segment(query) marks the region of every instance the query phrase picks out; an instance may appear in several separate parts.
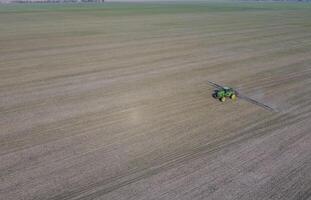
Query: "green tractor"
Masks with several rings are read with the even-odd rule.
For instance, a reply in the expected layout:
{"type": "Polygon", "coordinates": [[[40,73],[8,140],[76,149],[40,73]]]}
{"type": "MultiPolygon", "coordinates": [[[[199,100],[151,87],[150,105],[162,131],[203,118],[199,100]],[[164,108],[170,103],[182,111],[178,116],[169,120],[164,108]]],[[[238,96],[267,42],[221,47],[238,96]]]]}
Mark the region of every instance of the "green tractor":
{"type": "Polygon", "coordinates": [[[278,110],[270,106],[251,98],[241,94],[241,93],[229,87],[225,87],[211,81],[208,81],[208,84],[216,88],[212,96],[217,99],[218,99],[222,102],[226,102],[226,98],[231,98],[229,99],[236,100],[238,96],[240,100],[241,99],[242,99],[248,102],[261,107],[267,110],[274,112],[278,112],[278,110]]]}
{"type": "Polygon", "coordinates": [[[222,102],[225,102],[227,97],[228,98],[229,98],[233,100],[236,100],[237,96],[237,95],[236,91],[231,88],[227,87],[222,87],[214,91],[213,96],[214,98],[218,99],[222,102]]]}

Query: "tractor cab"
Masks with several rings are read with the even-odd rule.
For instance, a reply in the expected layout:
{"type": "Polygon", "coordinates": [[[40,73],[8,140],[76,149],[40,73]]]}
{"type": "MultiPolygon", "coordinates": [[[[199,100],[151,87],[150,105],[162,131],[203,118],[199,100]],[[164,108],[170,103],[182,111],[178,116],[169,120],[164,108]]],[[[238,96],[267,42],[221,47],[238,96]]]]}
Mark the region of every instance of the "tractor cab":
{"type": "Polygon", "coordinates": [[[223,91],[227,93],[229,92],[232,92],[232,88],[226,87],[226,86],[221,89],[225,90],[223,91]]]}

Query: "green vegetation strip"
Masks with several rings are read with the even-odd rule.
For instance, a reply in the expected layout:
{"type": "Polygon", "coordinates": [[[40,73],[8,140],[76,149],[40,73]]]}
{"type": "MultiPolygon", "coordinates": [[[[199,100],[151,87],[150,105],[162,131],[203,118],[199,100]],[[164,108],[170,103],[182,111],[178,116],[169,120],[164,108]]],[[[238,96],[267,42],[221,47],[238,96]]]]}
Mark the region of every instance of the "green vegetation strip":
{"type": "Polygon", "coordinates": [[[111,15],[148,14],[155,14],[187,12],[226,12],[249,11],[253,11],[260,10],[258,11],[268,10],[266,11],[274,10],[302,10],[311,9],[311,3],[275,3],[253,2],[204,2],[198,3],[114,3],[92,4],[18,4],[0,5],[0,14],[7,13],[17,13],[40,12],[61,12],[65,11],[68,12],[72,11],[79,12],[84,12],[97,11],[102,12],[103,15],[111,15]]]}

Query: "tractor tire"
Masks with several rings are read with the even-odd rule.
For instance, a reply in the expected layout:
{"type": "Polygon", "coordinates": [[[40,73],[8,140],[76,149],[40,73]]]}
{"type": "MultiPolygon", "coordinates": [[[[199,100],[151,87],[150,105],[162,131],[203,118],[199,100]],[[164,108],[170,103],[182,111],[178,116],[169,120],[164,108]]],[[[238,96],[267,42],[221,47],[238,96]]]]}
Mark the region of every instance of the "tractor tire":
{"type": "Polygon", "coordinates": [[[237,96],[234,94],[233,94],[229,97],[233,100],[236,100],[237,96]]]}
{"type": "Polygon", "coordinates": [[[225,97],[221,97],[220,100],[221,102],[225,102],[226,100],[226,98],[225,97]]]}

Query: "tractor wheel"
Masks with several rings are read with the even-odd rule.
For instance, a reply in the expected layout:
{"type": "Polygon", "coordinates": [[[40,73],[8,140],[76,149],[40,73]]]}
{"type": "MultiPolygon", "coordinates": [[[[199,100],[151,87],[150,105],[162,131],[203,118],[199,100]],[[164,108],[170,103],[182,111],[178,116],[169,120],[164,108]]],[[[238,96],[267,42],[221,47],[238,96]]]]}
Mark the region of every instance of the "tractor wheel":
{"type": "Polygon", "coordinates": [[[230,98],[233,100],[236,100],[237,96],[234,94],[232,94],[230,98]]]}
{"type": "Polygon", "coordinates": [[[226,100],[226,98],[225,97],[221,97],[220,100],[221,102],[225,102],[226,100]]]}

